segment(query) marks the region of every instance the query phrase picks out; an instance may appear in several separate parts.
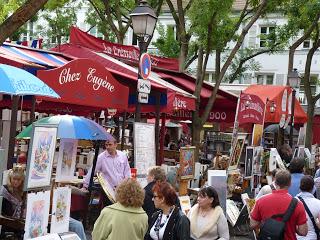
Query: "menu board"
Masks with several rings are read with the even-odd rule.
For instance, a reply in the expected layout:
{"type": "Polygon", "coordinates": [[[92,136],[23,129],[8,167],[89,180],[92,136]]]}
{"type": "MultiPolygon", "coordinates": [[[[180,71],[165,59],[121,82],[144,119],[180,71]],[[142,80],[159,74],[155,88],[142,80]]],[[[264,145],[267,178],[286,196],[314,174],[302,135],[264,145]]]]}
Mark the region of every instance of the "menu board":
{"type": "Polygon", "coordinates": [[[156,165],[156,160],[155,137],[155,126],[152,124],[135,122],[134,125],[134,164],[137,171],[137,180],[142,183],[142,185],[146,184],[146,177],[148,168],[156,165]]]}

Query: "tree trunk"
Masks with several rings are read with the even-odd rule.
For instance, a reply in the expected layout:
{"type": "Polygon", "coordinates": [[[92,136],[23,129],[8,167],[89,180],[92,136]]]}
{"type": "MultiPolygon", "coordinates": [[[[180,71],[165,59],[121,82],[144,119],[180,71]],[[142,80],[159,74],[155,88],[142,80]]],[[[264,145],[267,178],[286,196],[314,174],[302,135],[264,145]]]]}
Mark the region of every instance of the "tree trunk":
{"type": "Polygon", "coordinates": [[[309,149],[311,151],[312,142],[313,138],[313,132],[312,132],[314,116],[315,104],[315,102],[314,102],[309,103],[308,101],[307,110],[307,115],[308,117],[306,130],[305,143],[305,147],[309,149]]]}
{"type": "Polygon", "coordinates": [[[28,0],[19,8],[8,18],[0,25],[0,45],[18,29],[30,19],[46,4],[48,0],[28,0]]]}
{"type": "Polygon", "coordinates": [[[188,43],[183,41],[181,41],[181,46],[179,56],[179,71],[182,72],[185,70],[185,65],[188,53],[188,43]]]}

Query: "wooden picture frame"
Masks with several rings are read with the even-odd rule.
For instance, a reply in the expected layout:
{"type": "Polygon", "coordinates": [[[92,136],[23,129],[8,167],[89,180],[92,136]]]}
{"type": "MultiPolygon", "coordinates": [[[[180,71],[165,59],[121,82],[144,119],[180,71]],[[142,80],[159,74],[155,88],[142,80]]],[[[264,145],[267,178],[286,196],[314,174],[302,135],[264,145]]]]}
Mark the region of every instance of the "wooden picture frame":
{"type": "Polygon", "coordinates": [[[29,148],[29,153],[27,167],[27,172],[25,186],[25,190],[27,190],[44,187],[49,187],[51,184],[51,179],[52,167],[54,159],[54,155],[56,146],[57,128],[57,125],[35,125],[33,126],[31,142],[29,148]]]}
{"type": "Polygon", "coordinates": [[[181,147],[180,150],[180,179],[184,180],[188,179],[192,179],[194,178],[195,164],[195,153],[196,147],[192,146],[188,147],[181,147]]]}

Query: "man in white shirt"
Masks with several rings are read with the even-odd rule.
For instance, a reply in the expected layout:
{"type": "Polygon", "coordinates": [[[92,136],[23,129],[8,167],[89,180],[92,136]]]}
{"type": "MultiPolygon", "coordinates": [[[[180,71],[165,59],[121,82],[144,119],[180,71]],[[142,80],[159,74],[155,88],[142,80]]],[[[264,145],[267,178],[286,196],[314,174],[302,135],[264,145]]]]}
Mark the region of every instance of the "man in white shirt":
{"type": "MultiPolygon", "coordinates": [[[[320,200],[316,199],[313,194],[314,190],[314,181],[312,177],[308,175],[304,175],[306,176],[303,176],[300,182],[300,188],[301,192],[295,197],[297,197],[306,204],[307,207],[310,211],[317,225],[318,230],[319,228],[319,224],[318,220],[320,213],[320,200]]],[[[314,226],[307,211],[306,212],[307,218],[308,232],[307,236],[300,236],[296,235],[298,240],[302,240],[317,239],[317,238],[314,226]]]]}

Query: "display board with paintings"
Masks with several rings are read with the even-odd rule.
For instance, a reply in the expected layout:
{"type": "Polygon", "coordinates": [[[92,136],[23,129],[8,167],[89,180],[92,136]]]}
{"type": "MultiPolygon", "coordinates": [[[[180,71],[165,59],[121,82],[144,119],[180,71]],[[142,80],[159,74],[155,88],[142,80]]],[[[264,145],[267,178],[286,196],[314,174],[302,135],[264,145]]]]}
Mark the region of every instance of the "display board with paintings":
{"type": "Polygon", "coordinates": [[[33,128],[32,140],[29,149],[29,154],[27,168],[27,179],[26,183],[25,188],[32,189],[42,187],[50,186],[52,167],[53,162],[56,143],[57,130],[57,126],[37,126],[36,124],[33,128]]]}
{"type": "Polygon", "coordinates": [[[180,150],[180,178],[185,180],[188,179],[192,179],[194,178],[195,164],[195,152],[196,148],[191,146],[192,147],[181,147],[180,150]]]}

